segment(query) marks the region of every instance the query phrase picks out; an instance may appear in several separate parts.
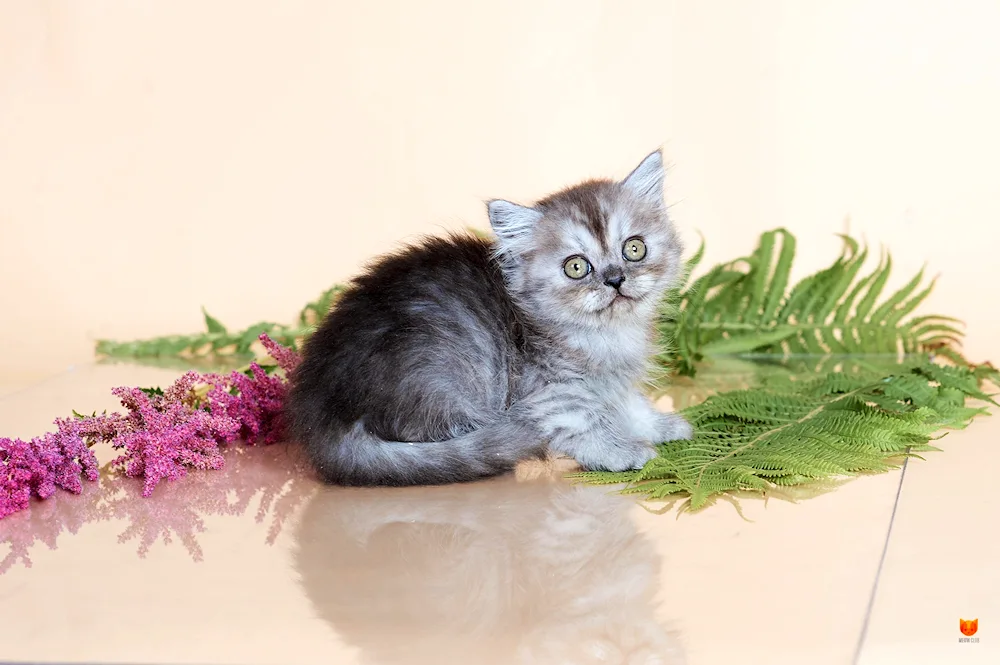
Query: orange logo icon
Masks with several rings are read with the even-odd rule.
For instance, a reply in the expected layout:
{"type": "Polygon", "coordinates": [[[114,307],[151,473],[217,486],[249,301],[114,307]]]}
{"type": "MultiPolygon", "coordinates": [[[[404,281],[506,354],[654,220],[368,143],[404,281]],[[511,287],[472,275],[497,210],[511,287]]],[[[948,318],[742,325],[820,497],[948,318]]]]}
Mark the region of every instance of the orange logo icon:
{"type": "Polygon", "coordinates": [[[965,636],[972,636],[978,631],[978,619],[966,620],[959,618],[960,630],[965,636]]]}

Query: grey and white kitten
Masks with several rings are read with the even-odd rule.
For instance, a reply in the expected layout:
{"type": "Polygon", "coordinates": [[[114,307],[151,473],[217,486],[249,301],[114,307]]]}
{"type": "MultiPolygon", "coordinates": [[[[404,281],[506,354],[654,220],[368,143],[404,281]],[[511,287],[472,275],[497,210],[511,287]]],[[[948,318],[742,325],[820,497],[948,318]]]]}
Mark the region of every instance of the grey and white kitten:
{"type": "Polygon", "coordinates": [[[325,482],[344,485],[418,485],[468,481],[509,471],[520,461],[552,452],[570,455],[586,469],[621,470],[640,468],[656,454],[652,444],[691,437],[692,427],[677,414],[659,412],[641,390],[654,352],[653,322],[660,301],[679,273],[681,246],[663,203],[663,158],[656,150],[622,181],[592,180],[558,192],[528,207],[502,200],[487,203],[495,243],[468,235],[431,239],[379,260],[356,279],[305,345],[302,362],[293,375],[288,410],[290,428],[325,482]]]}

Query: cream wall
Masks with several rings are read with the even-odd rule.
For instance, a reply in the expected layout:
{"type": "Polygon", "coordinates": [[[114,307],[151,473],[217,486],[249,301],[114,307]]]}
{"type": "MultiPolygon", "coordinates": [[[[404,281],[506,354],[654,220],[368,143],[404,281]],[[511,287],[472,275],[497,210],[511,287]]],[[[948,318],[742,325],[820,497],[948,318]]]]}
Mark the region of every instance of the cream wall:
{"type": "Polygon", "coordinates": [[[668,187],[677,222],[692,245],[703,232],[713,260],[748,251],[760,230],[784,224],[801,238],[799,274],[831,259],[847,217],[851,231],[888,244],[907,274],[926,262],[943,276],[930,307],[968,320],[970,353],[984,358],[999,328],[992,271],[1000,238],[1000,2],[657,0],[343,2],[26,0],[0,3],[0,347],[0,374],[14,379],[47,373],[89,358],[97,337],[126,338],[197,330],[201,304],[233,327],[263,319],[290,321],[300,305],[331,283],[348,278],[363,261],[413,235],[484,221],[482,199],[495,196],[526,200],[588,175],[620,175],[660,143],[672,165],[668,187]]]}

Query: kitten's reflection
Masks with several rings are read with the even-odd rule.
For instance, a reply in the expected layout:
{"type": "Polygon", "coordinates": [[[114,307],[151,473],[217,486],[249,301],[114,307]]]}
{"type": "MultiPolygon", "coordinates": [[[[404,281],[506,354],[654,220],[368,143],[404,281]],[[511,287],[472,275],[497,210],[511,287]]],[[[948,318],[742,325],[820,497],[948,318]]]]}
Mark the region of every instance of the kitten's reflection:
{"type": "Polygon", "coordinates": [[[633,503],[602,488],[574,486],[558,481],[503,478],[466,485],[405,489],[323,489],[307,506],[298,527],[296,561],[305,590],[319,615],[362,652],[363,663],[514,663],[550,665],[596,663],[664,664],[684,662],[677,642],[655,618],[654,598],[658,589],[658,558],[651,543],[636,529],[628,513],[633,503]]]}

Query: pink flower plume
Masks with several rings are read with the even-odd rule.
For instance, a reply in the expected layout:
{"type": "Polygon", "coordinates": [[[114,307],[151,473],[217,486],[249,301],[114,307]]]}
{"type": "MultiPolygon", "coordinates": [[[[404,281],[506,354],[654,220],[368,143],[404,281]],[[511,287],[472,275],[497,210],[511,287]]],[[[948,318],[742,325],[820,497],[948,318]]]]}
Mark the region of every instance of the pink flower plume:
{"type": "MultiPolygon", "coordinates": [[[[55,420],[56,431],[27,441],[0,437],[0,518],[29,507],[31,497],[45,499],[59,489],[78,494],[82,489],[81,477],[94,482],[98,477],[98,463],[91,447],[106,442],[121,453],[111,464],[129,477],[143,480],[142,496],[150,496],[160,481],[181,478],[190,469],[221,469],[224,462],[220,446],[241,439],[250,444],[280,442],[284,433],[282,410],[287,391],[287,379],[267,372],[254,362],[246,373],[235,371],[228,375],[185,373],[165,390],[122,387],[112,390],[127,412],[55,420]]],[[[261,334],[260,340],[286,375],[300,362],[298,354],[261,334]]]]}

